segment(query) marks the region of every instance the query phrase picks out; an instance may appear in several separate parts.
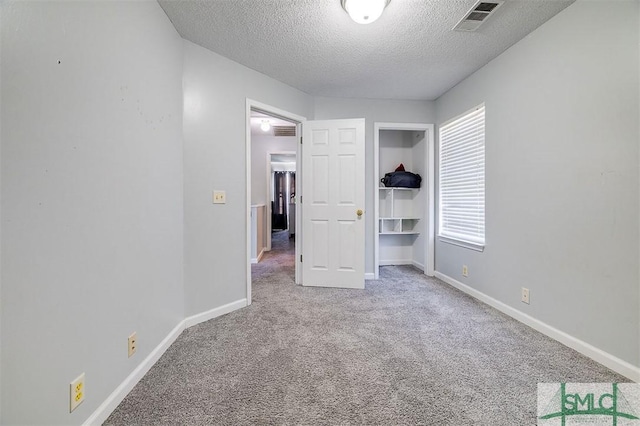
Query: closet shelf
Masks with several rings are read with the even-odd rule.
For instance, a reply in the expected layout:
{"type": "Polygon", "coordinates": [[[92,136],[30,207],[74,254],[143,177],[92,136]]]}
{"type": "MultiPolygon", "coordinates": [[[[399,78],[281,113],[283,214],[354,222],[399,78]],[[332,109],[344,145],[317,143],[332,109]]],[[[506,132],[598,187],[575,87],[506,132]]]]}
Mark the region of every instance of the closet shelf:
{"type": "Polygon", "coordinates": [[[383,220],[419,220],[422,218],[414,217],[381,217],[378,219],[383,220]]]}
{"type": "Polygon", "coordinates": [[[415,235],[419,234],[418,230],[416,229],[419,218],[407,217],[400,217],[384,218],[379,218],[379,226],[378,233],[381,235],[415,235]]]}

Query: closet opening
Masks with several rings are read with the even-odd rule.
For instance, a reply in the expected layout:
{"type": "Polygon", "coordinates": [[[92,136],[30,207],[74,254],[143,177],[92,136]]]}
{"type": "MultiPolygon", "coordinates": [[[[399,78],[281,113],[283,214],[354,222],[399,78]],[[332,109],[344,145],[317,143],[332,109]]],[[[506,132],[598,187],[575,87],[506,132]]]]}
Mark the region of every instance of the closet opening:
{"type": "Polygon", "coordinates": [[[375,200],[374,274],[377,280],[379,273],[379,267],[387,265],[412,265],[432,277],[434,273],[434,204],[435,151],[432,124],[404,123],[374,123],[374,167],[376,179],[375,200]],[[403,183],[393,184],[388,181],[382,182],[386,174],[395,172],[420,174],[421,180],[419,187],[408,187],[403,183]]]}

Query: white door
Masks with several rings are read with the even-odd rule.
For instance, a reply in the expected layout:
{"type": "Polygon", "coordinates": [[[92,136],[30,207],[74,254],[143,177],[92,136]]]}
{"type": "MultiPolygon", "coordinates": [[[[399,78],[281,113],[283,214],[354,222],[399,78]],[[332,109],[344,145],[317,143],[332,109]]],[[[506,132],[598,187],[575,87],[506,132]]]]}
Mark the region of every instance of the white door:
{"type": "Polygon", "coordinates": [[[347,288],[364,288],[364,253],[365,221],[364,214],[365,192],[365,161],[364,157],[365,123],[364,118],[343,120],[308,121],[303,124],[302,167],[302,223],[303,230],[302,273],[302,284],[306,286],[338,287],[347,288]]]}

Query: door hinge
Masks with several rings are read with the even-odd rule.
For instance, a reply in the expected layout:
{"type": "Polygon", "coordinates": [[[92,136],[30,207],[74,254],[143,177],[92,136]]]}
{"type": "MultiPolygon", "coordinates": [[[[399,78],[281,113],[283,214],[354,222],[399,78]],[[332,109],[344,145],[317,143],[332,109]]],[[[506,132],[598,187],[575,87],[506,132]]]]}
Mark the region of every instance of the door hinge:
{"type": "Polygon", "coordinates": [[[300,261],[302,264],[303,259],[302,255],[300,255],[300,261]]]}
{"type": "Polygon", "coordinates": [[[300,196],[300,204],[302,204],[302,196],[300,196]]]}
{"type": "Polygon", "coordinates": [[[301,135],[300,140],[300,144],[304,143],[303,142],[303,138],[301,135]]]}

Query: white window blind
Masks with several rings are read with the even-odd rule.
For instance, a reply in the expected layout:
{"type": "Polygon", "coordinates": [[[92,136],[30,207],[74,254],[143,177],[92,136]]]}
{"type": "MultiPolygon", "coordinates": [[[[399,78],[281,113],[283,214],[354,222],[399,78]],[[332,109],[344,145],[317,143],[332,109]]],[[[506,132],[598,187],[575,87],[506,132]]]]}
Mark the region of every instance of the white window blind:
{"type": "Polygon", "coordinates": [[[483,247],[485,243],[485,107],[481,105],[473,110],[445,124],[440,128],[439,199],[439,237],[483,247]]]}

